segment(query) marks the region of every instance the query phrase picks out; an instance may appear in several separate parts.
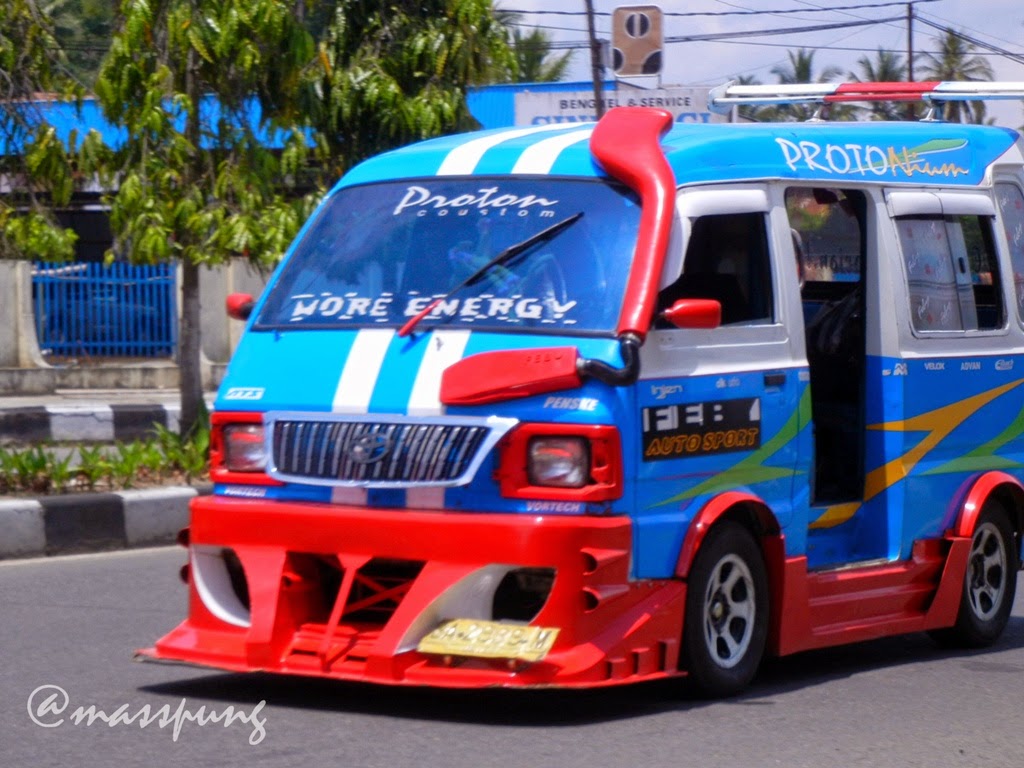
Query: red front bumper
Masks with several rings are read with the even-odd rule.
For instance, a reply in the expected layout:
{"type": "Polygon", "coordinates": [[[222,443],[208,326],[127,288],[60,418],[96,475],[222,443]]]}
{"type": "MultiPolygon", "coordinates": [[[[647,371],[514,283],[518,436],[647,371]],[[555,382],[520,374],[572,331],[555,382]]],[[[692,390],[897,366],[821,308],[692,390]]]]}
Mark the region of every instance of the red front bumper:
{"type": "Polygon", "coordinates": [[[276,503],[205,496],[192,503],[190,602],[188,619],[140,655],[240,671],[257,670],[384,683],[464,687],[491,686],[596,686],[678,675],[678,654],[686,587],[679,581],[629,581],[631,534],[629,519],[369,509],[317,504],[276,503]],[[542,661],[437,656],[416,651],[417,641],[445,618],[485,618],[489,616],[445,616],[455,594],[471,604],[475,579],[488,568],[556,569],[548,598],[530,624],[560,629],[555,645],[542,661]],[[248,592],[232,615],[212,597],[231,590],[226,581],[196,572],[198,560],[222,548],[233,550],[244,572],[248,592]],[[391,581],[377,575],[375,563],[408,575],[391,581]],[[335,564],[334,578],[323,577],[323,562],[335,564]]]}

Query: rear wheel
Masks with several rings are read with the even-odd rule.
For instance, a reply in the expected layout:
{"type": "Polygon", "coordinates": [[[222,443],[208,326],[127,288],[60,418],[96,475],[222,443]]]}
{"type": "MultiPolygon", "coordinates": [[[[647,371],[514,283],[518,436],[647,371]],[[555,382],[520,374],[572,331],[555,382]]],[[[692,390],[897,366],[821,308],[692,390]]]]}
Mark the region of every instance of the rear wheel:
{"type": "Polygon", "coordinates": [[[767,579],[763,558],[755,540],[747,529],[735,522],[727,521],[714,526],[696,557],[690,572],[683,639],[684,663],[691,679],[702,693],[711,696],[726,696],[739,692],[750,682],[756,672],[763,654],[767,635],[768,611],[767,579]]]}
{"type": "Polygon", "coordinates": [[[951,628],[937,631],[932,635],[943,644],[965,647],[982,647],[990,644],[998,638],[1006,626],[1015,596],[1018,560],[1013,533],[1006,510],[1000,503],[990,500],[985,506],[977,522],[973,536],[956,624],[951,628]]]}

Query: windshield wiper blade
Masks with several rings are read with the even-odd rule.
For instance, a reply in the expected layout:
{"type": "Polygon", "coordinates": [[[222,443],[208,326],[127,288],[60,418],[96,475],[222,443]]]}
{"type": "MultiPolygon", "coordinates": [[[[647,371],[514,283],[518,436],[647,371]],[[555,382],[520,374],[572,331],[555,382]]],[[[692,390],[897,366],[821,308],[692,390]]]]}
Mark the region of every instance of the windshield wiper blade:
{"type": "Polygon", "coordinates": [[[548,241],[573,224],[584,215],[582,210],[536,233],[520,242],[508,246],[464,280],[457,284],[441,297],[435,299],[403,325],[396,335],[400,337],[408,335],[424,317],[428,315],[440,304],[462,289],[478,282],[491,270],[496,267],[507,263],[520,254],[539,244],[548,241]]]}

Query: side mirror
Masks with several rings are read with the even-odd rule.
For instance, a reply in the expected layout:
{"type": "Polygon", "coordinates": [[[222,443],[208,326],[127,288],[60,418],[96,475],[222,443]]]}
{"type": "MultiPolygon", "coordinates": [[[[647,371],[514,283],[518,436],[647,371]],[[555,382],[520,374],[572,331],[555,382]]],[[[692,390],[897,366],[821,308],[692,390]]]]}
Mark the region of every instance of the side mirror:
{"type": "Polygon", "coordinates": [[[234,293],[228,295],[226,299],[226,311],[229,317],[238,320],[247,320],[251,314],[255,304],[254,298],[250,294],[242,293],[234,293]]]}
{"type": "Polygon", "coordinates": [[[722,307],[718,300],[710,299],[687,298],[677,300],[672,306],[662,312],[662,317],[674,327],[682,329],[712,329],[721,326],[722,307]]]}

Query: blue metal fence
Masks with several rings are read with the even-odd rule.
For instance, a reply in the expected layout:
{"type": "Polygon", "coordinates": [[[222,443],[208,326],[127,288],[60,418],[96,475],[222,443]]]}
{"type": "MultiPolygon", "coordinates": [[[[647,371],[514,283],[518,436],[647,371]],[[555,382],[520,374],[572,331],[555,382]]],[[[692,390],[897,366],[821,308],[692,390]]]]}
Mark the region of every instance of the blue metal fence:
{"type": "Polygon", "coordinates": [[[137,266],[120,263],[106,265],[99,263],[37,263],[33,267],[33,301],[37,335],[42,351],[56,357],[79,356],[124,357],[167,357],[174,354],[177,337],[174,265],[137,266]]]}

